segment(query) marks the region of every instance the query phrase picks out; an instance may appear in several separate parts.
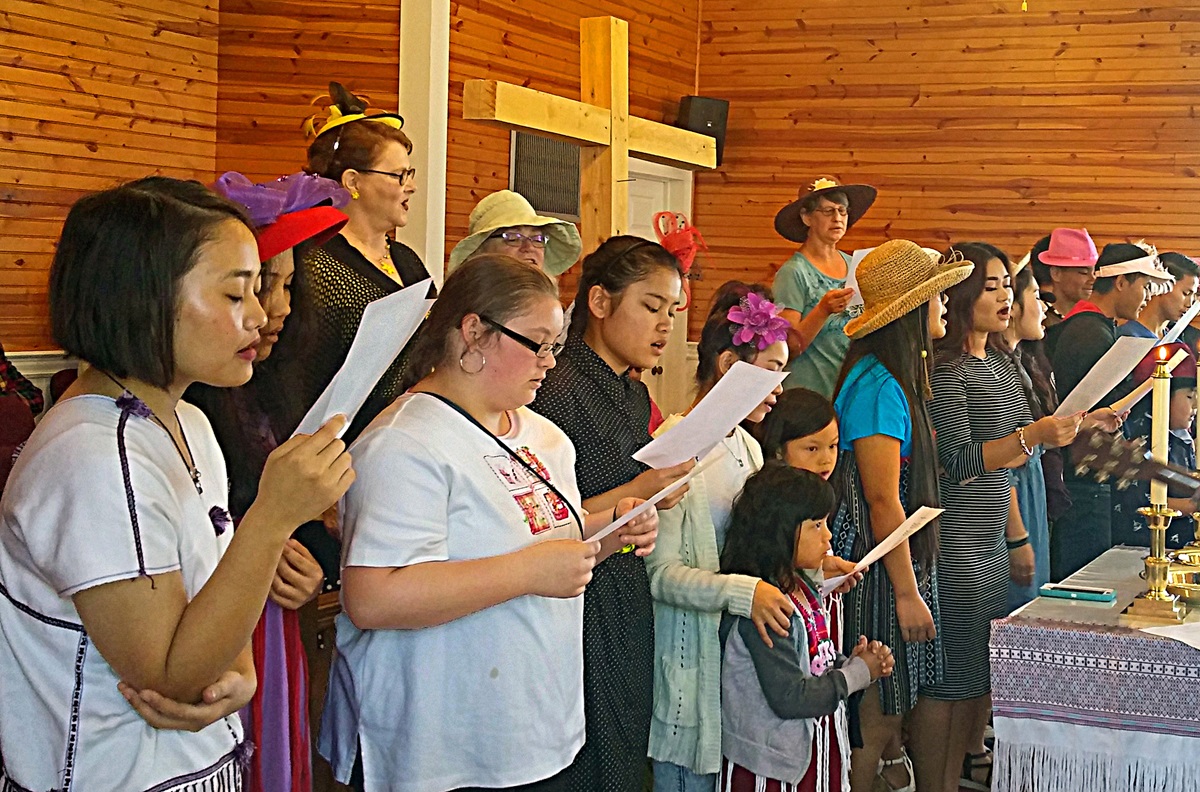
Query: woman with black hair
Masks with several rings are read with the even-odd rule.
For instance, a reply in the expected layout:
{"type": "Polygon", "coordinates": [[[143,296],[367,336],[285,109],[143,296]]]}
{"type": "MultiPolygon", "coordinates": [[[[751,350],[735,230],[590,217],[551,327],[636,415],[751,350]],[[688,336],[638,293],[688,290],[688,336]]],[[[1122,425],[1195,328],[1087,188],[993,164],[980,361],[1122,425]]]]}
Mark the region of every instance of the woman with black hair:
{"type": "Polygon", "coordinates": [[[236,713],[255,691],[255,673],[249,643],[295,526],[318,515],[344,493],[355,476],[337,434],[345,422],[335,418],[315,433],[286,440],[267,457],[256,494],[235,533],[227,511],[225,461],[205,415],[181,398],[191,383],[237,388],[249,380],[266,316],[253,291],[261,270],[251,225],[242,208],[195,183],[153,176],[83,198],[73,206],[63,227],[50,275],[51,318],[57,343],[89,364],[40,424],[19,457],[0,505],[0,635],[0,673],[6,681],[4,718],[0,718],[0,786],[15,789],[88,788],[218,791],[240,788],[242,762],[251,750],[236,713]]]}
{"type": "MultiPolygon", "coordinates": [[[[1003,335],[1010,322],[1012,295],[1008,258],[1002,251],[981,242],[953,245],[944,256],[974,265],[969,277],[947,290],[947,334],[937,342],[930,411],[942,473],[938,484],[943,512],[938,523],[939,606],[945,663],[943,679],[925,686],[913,714],[912,733],[918,785],[923,789],[957,792],[964,763],[977,731],[980,742],[990,707],[988,640],[990,620],[1007,615],[1008,580],[1027,586],[1034,576],[1034,553],[1022,520],[1009,468],[1025,464],[1037,445],[1064,446],[1073,440],[1082,416],[1044,417],[1034,422],[1014,362],[1004,346],[1003,335]]],[[[986,766],[987,756],[975,760],[986,766]]]]}
{"type": "MultiPolygon", "coordinates": [[[[751,619],[766,644],[786,635],[793,607],[784,594],[761,578],[719,573],[719,559],[731,508],[746,479],[763,465],[758,443],[739,425],[702,462],[708,468],[692,479],[681,503],[662,514],[656,550],[646,561],[655,608],[655,708],[651,725],[649,754],[654,761],[654,784],[658,792],[712,792],[721,763],[719,625],[725,611],[751,619]]],[[[780,318],[766,287],[731,281],[721,286],[715,294],[698,344],[697,391],[694,407],[738,361],[779,372],[787,362],[787,321],[780,318]]],[[[778,387],[744,419],[755,425],[769,413],[783,387],[778,387]]]]}
{"type": "MultiPolygon", "coordinates": [[[[649,441],[650,400],[646,385],[634,378],[633,370],[654,368],[666,346],[681,298],[683,276],[679,262],[659,244],[631,236],[612,237],[584,259],[569,335],[556,367],[548,373],[532,408],[558,425],[571,438],[577,453],[575,468],[584,507],[592,513],[609,513],[622,497],[648,498],[691,470],[693,462],[659,470],[650,469],[630,456],[649,441]]],[[[654,614],[644,552],[618,552],[599,560],[584,600],[584,693],[588,740],[565,775],[570,789],[579,792],[641,792],[645,772],[653,701],[654,614]]],[[[686,485],[659,503],[660,511],[672,508],[687,494],[686,485]]]]}
{"type": "MultiPolygon", "coordinates": [[[[864,300],[864,312],[846,325],[845,332],[852,339],[837,385],[834,404],[838,415],[841,455],[833,478],[842,500],[833,528],[833,548],[836,555],[856,562],[901,525],[909,511],[938,504],[936,460],[927,408],[929,355],[933,339],[944,335],[942,292],[970,275],[972,265],[943,258],[906,240],[889,240],[868,254],[858,266],[858,284],[864,300]]],[[[858,711],[863,746],[853,752],[850,782],[855,792],[870,792],[880,771],[892,789],[914,790],[911,764],[901,745],[902,717],[916,705],[919,688],[941,678],[942,660],[937,623],[936,533],[928,528],[902,544],[866,572],[862,583],[844,597],[845,636],[863,634],[895,648],[896,673],[865,693],[858,711]],[[909,778],[896,780],[902,767],[909,778]]]]}
{"type": "MultiPolygon", "coordinates": [[[[228,463],[231,514],[236,526],[254,499],[268,454],[291,435],[306,412],[300,387],[304,352],[313,337],[313,326],[305,273],[294,264],[304,251],[334,235],[348,220],[336,207],[347,204],[350,196],[333,181],[301,173],[256,186],[236,172],[218,178],[215,188],[221,195],[245,207],[255,226],[262,272],[256,296],[268,318],[260,333],[253,377],[240,388],[217,388],[195,383],[185,396],[208,416],[228,463]]],[[[311,736],[308,715],[309,690],[307,660],[301,640],[299,609],[317,595],[324,577],[320,564],[298,535],[289,539],[279,562],[268,600],[251,640],[259,686],[242,718],[256,747],[243,781],[247,792],[307,792],[312,787],[311,736]]]]}

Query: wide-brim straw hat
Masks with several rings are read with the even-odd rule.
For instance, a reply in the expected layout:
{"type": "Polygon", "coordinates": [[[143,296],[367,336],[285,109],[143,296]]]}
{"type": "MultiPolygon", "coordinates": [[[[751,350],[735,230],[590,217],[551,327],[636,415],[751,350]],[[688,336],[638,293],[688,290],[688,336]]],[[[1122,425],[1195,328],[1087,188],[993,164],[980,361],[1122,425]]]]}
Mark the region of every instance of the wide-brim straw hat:
{"type": "Polygon", "coordinates": [[[890,240],[873,249],[858,265],[855,276],[864,302],[862,313],[846,324],[844,331],[851,339],[859,339],[901,318],[947,289],[961,282],[971,274],[974,265],[957,256],[946,261],[940,253],[907,240],[890,240]]]}
{"type": "Polygon", "coordinates": [[[545,250],[543,270],[550,276],[559,276],[577,262],[582,251],[582,242],[575,224],[556,218],[538,215],[530,203],[520,194],[510,190],[502,190],[483,197],[471,212],[469,220],[468,236],[459,242],[450,253],[448,268],[452,270],[475,253],[484,242],[497,230],[520,226],[542,227],[549,237],[545,250]]]}
{"type": "Polygon", "coordinates": [[[836,180],[826,177],[821,177],[800,191],[798,199],[782,208],[776,215],[774,223],[777,233],[789,240],[798,243],[805,243],[810,229],[804,222],[802,216],[802,205],[809,197],[825,195],[838,190],[846,195],[848,202],[846,227],[847,231],[863,216],[873,203],[877,195],[877,190],[869,185],[859,184],[839,184],[836,180]]]}

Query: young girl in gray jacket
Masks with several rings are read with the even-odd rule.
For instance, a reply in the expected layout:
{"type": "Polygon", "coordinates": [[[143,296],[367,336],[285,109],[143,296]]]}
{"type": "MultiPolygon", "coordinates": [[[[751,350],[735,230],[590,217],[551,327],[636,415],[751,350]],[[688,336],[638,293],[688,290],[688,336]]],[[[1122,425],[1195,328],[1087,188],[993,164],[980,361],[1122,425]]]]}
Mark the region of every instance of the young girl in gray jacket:
{"type": "Polygon", "coordinates": [[[818,475],[793,468],[781,461],[770,461],[747,481],[733,508],[721,560],[721,573],[750,575],[770,582],[789,597],[794,607],[788,637],[765,644],[750,618],[727,613],[722,618],[722,750],[724,759],[719,788],[724,792],[840,792],[849,790],[849,745],[845,705],[848,696],[891,672],[894,664],[890,648],[861,636],[849,659],[839,654],[829,635],[829,615],[823,605],[820,590],[822,561],[830,550],[831,534],[826,523],[836,500],[831,486],[818,475]]]}

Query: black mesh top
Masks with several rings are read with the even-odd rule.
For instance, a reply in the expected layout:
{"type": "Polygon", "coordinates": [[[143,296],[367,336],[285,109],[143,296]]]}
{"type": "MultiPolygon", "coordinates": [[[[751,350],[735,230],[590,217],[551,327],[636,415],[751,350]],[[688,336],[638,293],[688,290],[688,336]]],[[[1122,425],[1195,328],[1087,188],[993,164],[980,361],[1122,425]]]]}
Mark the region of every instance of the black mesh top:
{"type": "MultiPolygon", "coordinates": [[[[343,363],[357,332],[364,310],[369,303],[398,291],[403,287],[376,267],[340,234],[307,254],[303,264],[311,291],[318,332],[307,368],[306,408],[315,402],[343,363]]],[[[382,377],[353,421],[344,438],[348,444],[396,397],[407,346],[382,377]]],[[[405,287],[430,277],[423,263],[414,251],[402,243],[392,240],[389,245],[392,261],[405,287]]],[[[435,287],[431,284],[429,297],[437,296],[435,287]]]]}

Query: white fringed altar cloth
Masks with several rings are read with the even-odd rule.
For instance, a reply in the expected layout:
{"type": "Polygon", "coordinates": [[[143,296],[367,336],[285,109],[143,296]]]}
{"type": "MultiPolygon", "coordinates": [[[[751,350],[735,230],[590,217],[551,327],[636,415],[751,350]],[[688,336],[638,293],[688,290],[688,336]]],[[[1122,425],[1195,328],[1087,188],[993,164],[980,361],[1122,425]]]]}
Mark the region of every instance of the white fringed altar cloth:
{"type": "Polygon", "coordinates": [[[1180,642],[1118,625],[1118,616],[1146,586],[1141,577],[1146,549],[1120,547],[1110,550],[1066,581],[1072,584],[1116,589],[1118,598],[1111,604],[1040,598],[1006,618],[992,622],[990,654],[995,738],[993,792],[1200,792],[1200,651],[1180,642]]]}

